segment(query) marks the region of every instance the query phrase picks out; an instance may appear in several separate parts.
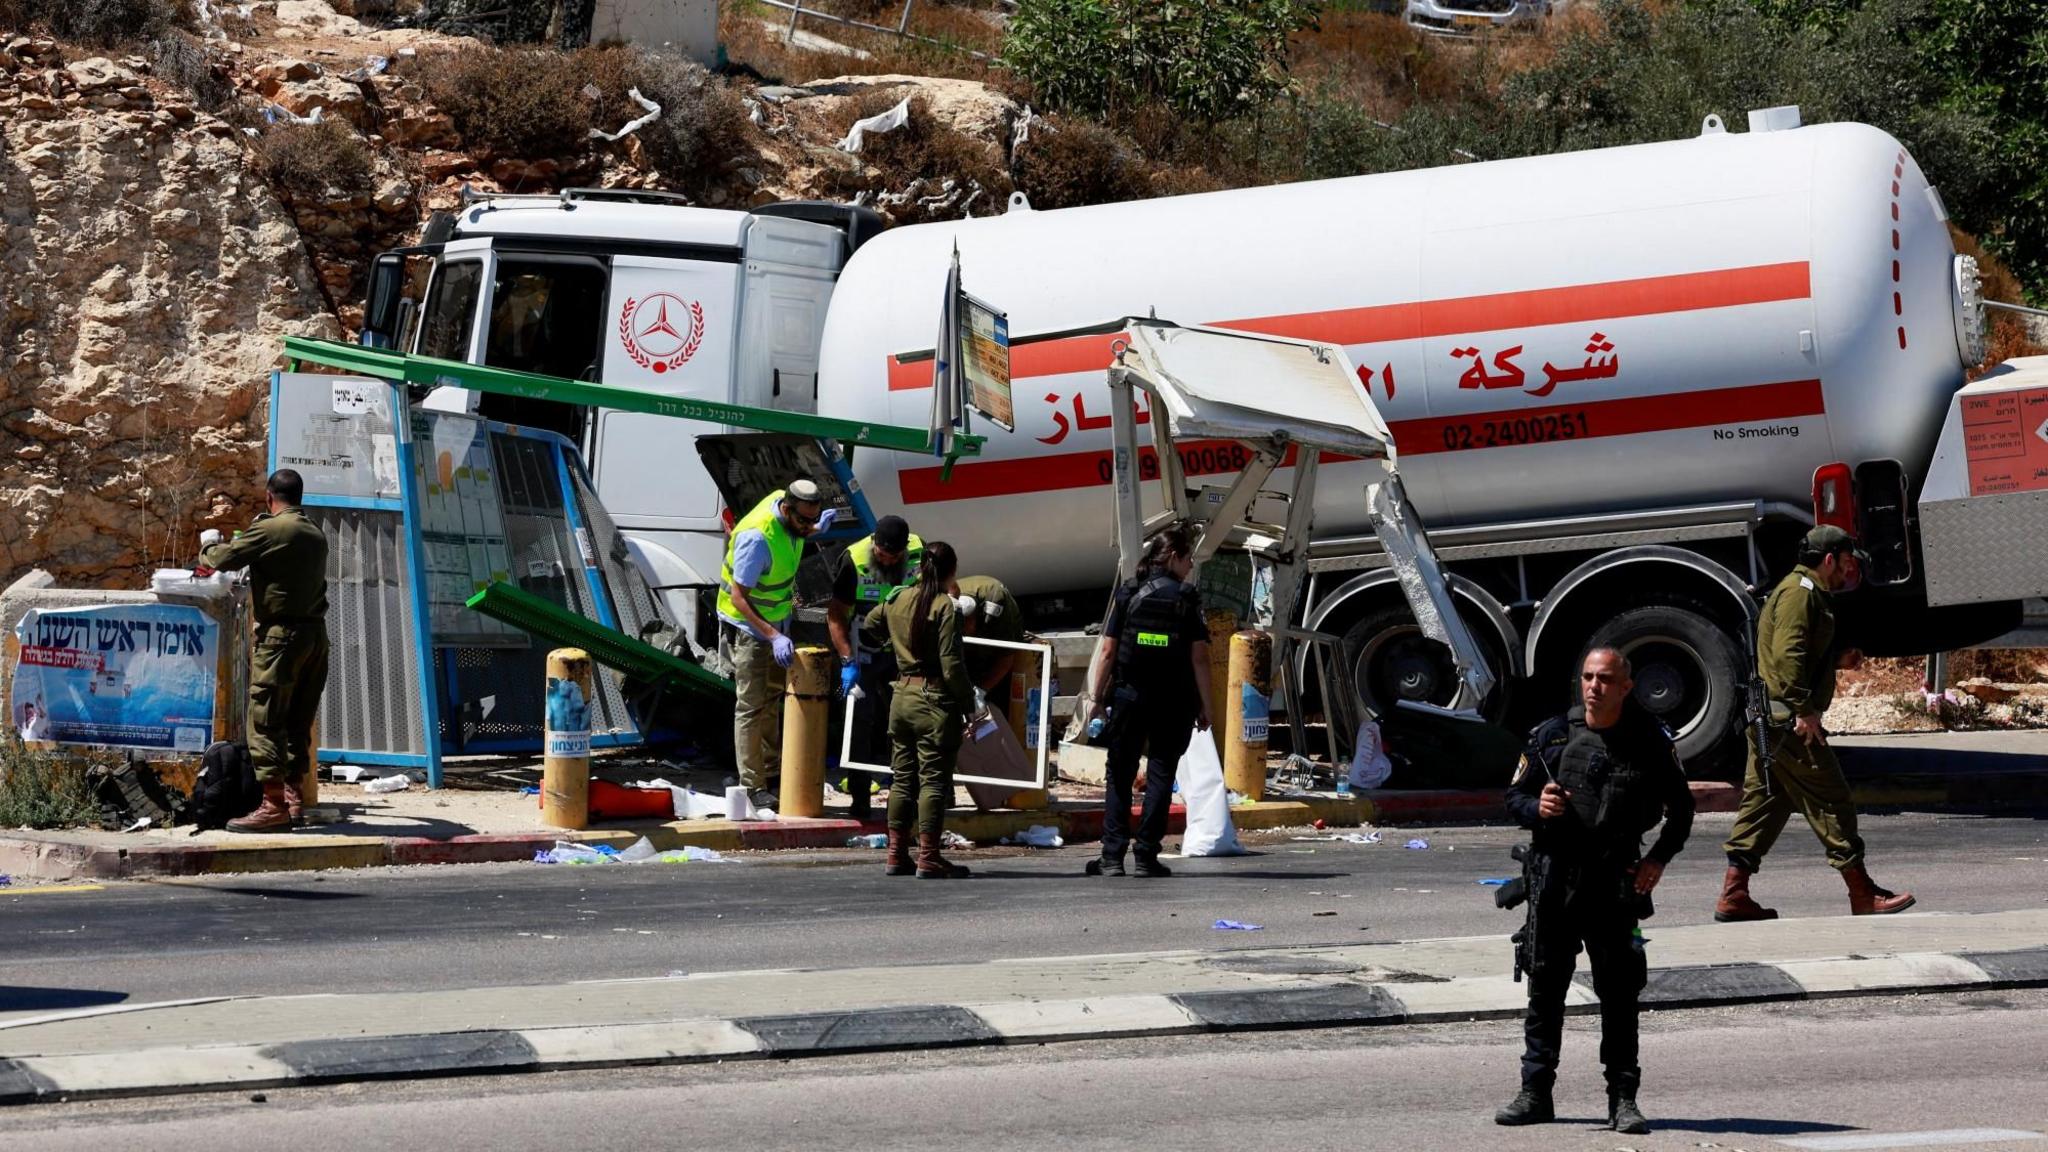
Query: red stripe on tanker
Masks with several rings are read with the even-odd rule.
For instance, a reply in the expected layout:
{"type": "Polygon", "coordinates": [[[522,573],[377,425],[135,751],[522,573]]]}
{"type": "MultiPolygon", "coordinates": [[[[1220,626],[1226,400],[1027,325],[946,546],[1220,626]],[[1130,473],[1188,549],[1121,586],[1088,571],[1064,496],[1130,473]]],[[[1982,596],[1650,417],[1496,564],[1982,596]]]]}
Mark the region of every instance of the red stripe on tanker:
{"type": "MultiPolygon", "coordinates": [[[[1803,380],[1754,386],[1392,422],[1391,426],[1400,456],[1539,445],[1554,442],[1798,419],[1825,414],[1820,381],[1803,380]]],[[[968,461],[956,464],[950,481],[943,480],[941,467],[906,468],[898,473],[903,501],[911,505],[1108,485],[1113,477],[1110,451],[1081,451],[1004,460],[968,461]]],[[[1235,474],[1249,462],[1249,451],[1232,441],[1196,441],[1179,446],[1183,470],[1189,476],[1235,474]]],[[[1156,452],[1141,447],[1140,478],[1157,479],[1156,452]]],[[[1295,453],[1290,449],[1284,464],[1291,467],[1295,453]]],[[[1332,455],[1330,464],[1352,459],[1332,455]]]]}

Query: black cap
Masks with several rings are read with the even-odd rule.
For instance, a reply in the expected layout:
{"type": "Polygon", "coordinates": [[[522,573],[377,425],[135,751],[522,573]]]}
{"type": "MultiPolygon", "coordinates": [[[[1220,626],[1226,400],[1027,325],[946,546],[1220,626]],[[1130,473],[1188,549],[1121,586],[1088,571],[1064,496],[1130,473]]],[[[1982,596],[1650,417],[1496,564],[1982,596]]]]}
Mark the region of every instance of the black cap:
{"type": "Polygon", "coordinates": [[[901,516],[889,515],[879,519],[872,534],[873,542],[875,546],[892,553],[903,553],[908,547],[910,531],[907,522],[901,516]]]}

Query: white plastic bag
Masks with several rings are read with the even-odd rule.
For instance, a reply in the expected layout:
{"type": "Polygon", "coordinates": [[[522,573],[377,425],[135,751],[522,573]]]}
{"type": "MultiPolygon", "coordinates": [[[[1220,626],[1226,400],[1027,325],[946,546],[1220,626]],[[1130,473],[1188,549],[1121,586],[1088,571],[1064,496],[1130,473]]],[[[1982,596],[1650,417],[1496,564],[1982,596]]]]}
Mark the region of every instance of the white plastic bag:
{"type": "Polygon", "coordinates": [[[1367,790],[1380,788],[1391,775],[1392,765],[1386,753],[1378,724],[1368,719],[1361,722],[1357,734],[1354,757],[1349,768],[1349,784],[1355,790],[1367,790]]]}
{"type": "Polygon", "coordinates": [[[1230,814],[1221,765],[1213,739],[1207,732],[1196,731],[1179,765],[1177,777],[1186,813],[1186,824],[1181,853],[1185,857],[1242,855],[1248,854],[1237,839],[1230,814]]]}
{"type": "Polygon", "coordinates": [[[850,153],[860,153],[866,135],[881,135],[904,127],[908,123],[911,98],[907,97],[896,105],[881,113],[856,121],[850,128],[845,138],[836,145],[839,150],[850,153]]]}

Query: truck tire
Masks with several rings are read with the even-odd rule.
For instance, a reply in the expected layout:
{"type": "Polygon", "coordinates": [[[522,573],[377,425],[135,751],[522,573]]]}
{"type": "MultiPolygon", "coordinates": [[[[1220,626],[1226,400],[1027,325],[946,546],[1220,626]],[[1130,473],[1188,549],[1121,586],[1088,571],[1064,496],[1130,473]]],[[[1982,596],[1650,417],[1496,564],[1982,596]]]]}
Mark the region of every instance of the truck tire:
{"type": "Polygon", "coordinates": [[[1634,669],[1635,699],[1675,733],[1677,749],[1690,778],[1736,780],[1743,769],[1743,643],[1713,617],[1692,604],[1653,604],[1627,609],[1603,623],[1589,637],[1574,668],[1583,663],[1583,653],[1599,647],[1612,647],[1628,657],[1634,669]]]}
{"type": "MultiPolygon", "coordinates": [[[[1424,635],[1406,603],[1394,603],[1372,609],[1345,631],[1340,656],[1348,668],[1360,702],[1375,717],[1384,716],[1401,698],[1442,705],[1454,696],[1458,680],[1448,648],[1424,635]]],[[[1507,657],[1491,625],[1468,615],[1464,619],[1496,677],[1495,688],[1481,704],[1480,713],[1488,722],[1499,723],[1505,715],[1508,697],[1507,657]]],[[[1348,709],[1347,724],[1355,728],[1358,719],[1355,709],[1348,709]]]]}

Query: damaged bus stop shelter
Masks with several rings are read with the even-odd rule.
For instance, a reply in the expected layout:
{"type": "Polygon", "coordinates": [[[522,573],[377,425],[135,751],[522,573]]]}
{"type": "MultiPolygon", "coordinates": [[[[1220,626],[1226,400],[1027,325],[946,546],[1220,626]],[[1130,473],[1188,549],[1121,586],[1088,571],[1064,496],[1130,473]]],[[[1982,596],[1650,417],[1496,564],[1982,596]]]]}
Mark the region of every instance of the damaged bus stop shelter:
{"type": "MultiPolygon", "coordinates": [[[[304,509],[329,536],[330,670],[317,733],[320,761],[424,769],[429,786],[439,786],[444,755],[536,753],[543,739],[545,660],[553,645],[583,646],[602,667],[591,704],[594,748],[630,745],[646,740],[645,719],[663,697],[730,708],[731,684],[694,660],[672,614],[648,583],[600,501],[577,446],[559,434],[417,404],[430,388],[445,386],[721,424],[736,431],[718,439],[721,461],[759,457],[811,473],[841,513],[834,535],[854,540],[872,529],[874,518],[850,470],[849,453],[857,446],[928,453],[936,432],[678,397],[292,336],[286,340],[288,370],[272,374],[269,466],[295,468],[305,479],[304,509]]],[[[978,454],[982,438],[955,431],[945,437],[949,458],[978,454]]]]}

